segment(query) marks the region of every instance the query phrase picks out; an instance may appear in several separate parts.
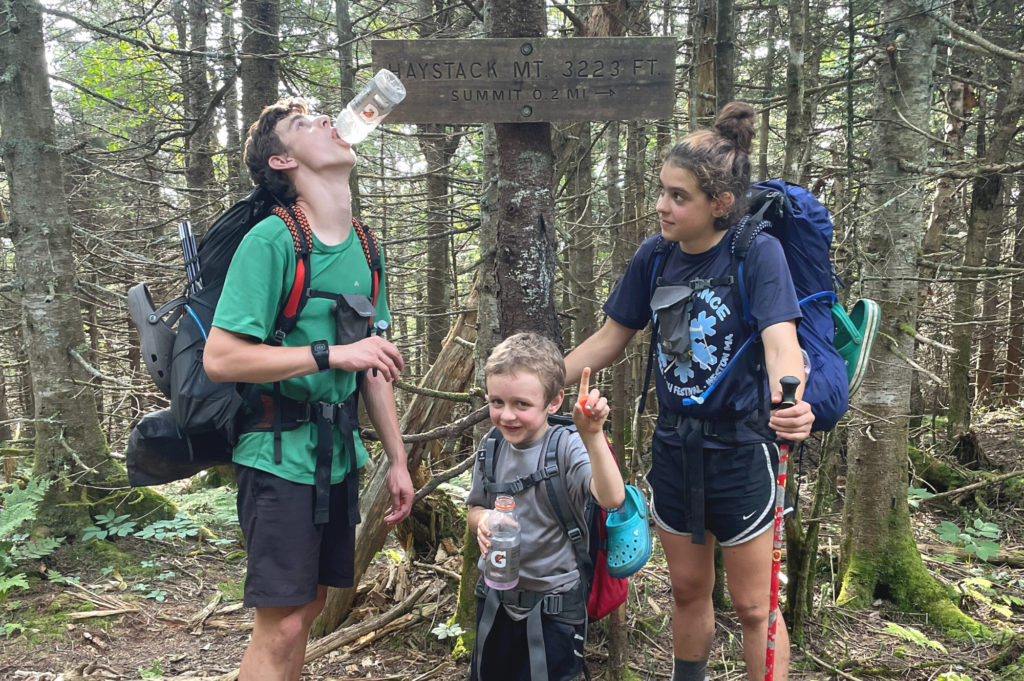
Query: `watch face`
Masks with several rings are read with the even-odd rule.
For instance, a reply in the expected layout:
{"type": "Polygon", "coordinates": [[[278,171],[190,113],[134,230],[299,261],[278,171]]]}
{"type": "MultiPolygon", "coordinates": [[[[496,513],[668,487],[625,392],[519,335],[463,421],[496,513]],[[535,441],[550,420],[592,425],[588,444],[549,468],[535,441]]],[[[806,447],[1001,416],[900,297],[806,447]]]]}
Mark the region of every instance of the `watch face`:
{"type": "Polygon", "coordinates": [[[326,341],[315,341],[312,346],[312,351],[316,353],[320,353],[327,352],[329,347],[326,341]]]}

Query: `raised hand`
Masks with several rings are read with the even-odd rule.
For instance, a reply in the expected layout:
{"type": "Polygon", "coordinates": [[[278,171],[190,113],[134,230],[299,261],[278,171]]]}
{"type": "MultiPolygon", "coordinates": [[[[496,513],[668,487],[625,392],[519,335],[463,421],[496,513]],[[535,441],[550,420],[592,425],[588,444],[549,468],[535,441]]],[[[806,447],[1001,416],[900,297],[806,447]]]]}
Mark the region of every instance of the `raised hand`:
{"type": "Polygon", "coordinates": [[[581,435],[601,433],[603,425],[609,414],[610,409],[606,398],[602,397],[597,389],[589,389],[589,382],[591,369],[587,367],[583,369],[580,383],[579,398],[573,409],[573,420],[581,435]]]}

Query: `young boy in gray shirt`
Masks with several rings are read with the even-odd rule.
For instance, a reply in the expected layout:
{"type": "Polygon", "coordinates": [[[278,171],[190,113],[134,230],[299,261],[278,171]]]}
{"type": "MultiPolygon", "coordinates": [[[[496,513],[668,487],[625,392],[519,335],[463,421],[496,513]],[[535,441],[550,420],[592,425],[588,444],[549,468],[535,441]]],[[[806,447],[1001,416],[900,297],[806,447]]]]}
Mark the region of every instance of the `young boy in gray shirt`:
{"type": "MultiPolygon", "coordinates": [[[[478,582],[477,636],[472,661],[471,681],[567,681],[581,674],[586,618],[586,594],[571,540],[562,525],[543,481],[514,493],[515,509],[520,525],[519,583],[515,589],[498,591],[478,582]]],[[[494,480],[505,484],[544,469],[549,442],[556,430],[548,425],[548,416],[556,413],[564,400],[565,364],[556,344],[530,332],[510,337],[493,349],[486,366],[486,388],[491,420],[502,438],[495,453],[494,480]]],[[[585,369],[580,383],[580,400],[572,408],[576,432],[559,432],[556,453],[560,480],[553,480],[553,485],[563,485],[575,523],[584,532],[582,547],[588,546],[585,506],[591,496],[604,508],[617,508],[625,499],[624,484],[601,427],[609,415],[608,401],[596,389],[588,390],[590,371],[585,369]]],[[[481,571],[491,548],[487,523],[496,496],[485,488],[483,461],[474,470],[472,489],[466,503],[471,507],[467,518],[481,548],[481,571]]],[[[495,434],[493,430],[481,445],[481,452],[495,434]]]]}

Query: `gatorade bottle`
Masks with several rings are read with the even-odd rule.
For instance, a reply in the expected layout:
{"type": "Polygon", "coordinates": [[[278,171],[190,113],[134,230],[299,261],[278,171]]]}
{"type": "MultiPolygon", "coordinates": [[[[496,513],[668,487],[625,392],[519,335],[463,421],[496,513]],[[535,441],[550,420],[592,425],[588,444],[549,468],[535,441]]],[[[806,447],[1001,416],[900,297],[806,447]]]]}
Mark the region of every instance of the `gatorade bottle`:
{"type": "Polygon", "coordinates": [[[350,144],[355,144],[364,140],[380,123],[406,96],[406,90],[400,79],[390,71],[383,69],[376,74],[356,97],[340,113],[335,122],[335,134],[350,144]]]}
{"type": "Polygon", "coordinates": [[[519,557],[521,537],[519,521],[515,513],[515,501],[511,496],[501,495],[496,498],[495,508],[488,517],[488,529],[491,533],[491,548],[485,561],[484,574],[485,583],[493,589],[506,590],[516,587],[519,580],[519,557]]]}

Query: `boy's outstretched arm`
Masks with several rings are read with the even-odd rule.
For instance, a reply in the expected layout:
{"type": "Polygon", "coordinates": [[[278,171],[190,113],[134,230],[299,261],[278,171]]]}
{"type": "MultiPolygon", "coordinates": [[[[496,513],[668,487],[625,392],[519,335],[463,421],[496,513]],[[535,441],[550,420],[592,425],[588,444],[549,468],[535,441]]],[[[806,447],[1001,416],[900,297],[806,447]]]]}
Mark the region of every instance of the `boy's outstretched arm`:
{"type": "Polygon", "coordinates": [[[590,367],[583,369],[580,385],[579,398],[573,408],[573,420],[590,458],[592,471],[591,492],[599,504],[605,508],[616,508],[622,505],[625,499],[624,484],[617,464],[612,454],[603,431],[603,425],[610,412],[607,399],[601,396],[597,389],[589,390],[590,367]]]}

